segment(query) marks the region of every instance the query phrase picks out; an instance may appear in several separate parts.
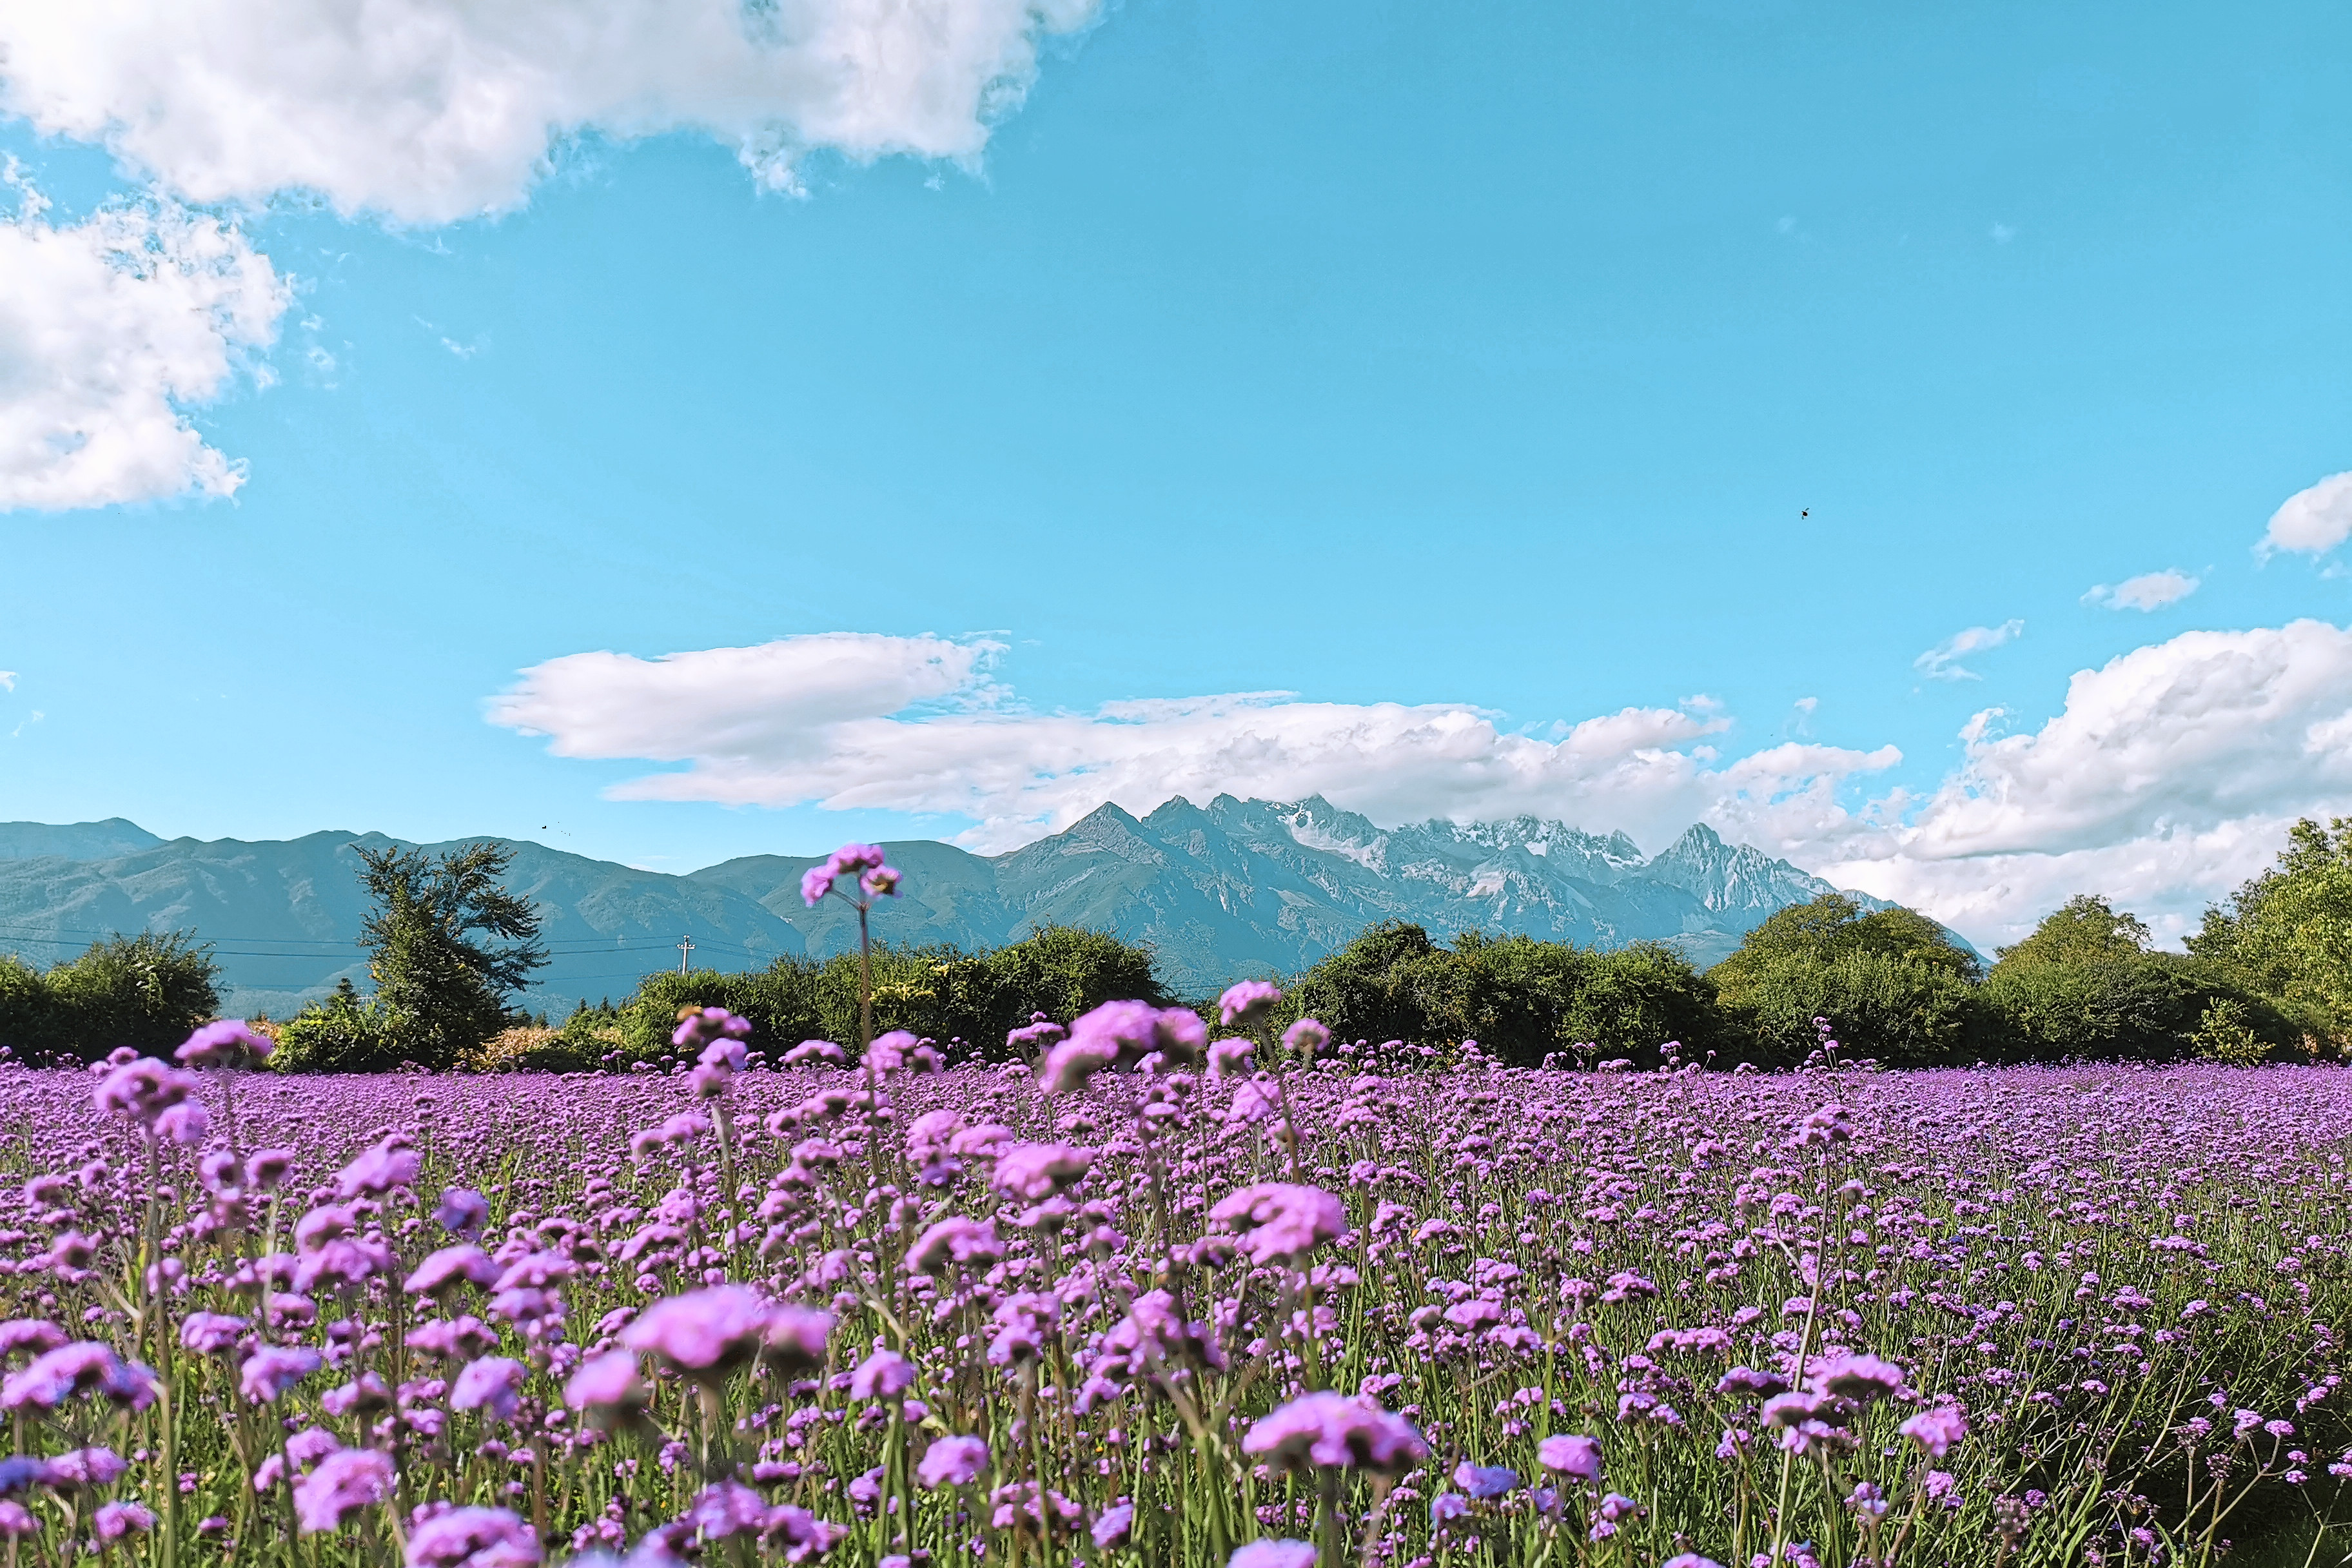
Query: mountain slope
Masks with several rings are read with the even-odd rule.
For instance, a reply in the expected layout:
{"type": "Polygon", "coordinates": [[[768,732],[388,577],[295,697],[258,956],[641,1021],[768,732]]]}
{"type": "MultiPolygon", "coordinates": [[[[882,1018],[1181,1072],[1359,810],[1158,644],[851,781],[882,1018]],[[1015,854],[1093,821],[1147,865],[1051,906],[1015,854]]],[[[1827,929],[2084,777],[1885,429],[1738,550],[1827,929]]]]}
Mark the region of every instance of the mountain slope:
{"type": "MultiPolygon", "coordinates": [[[[1436,820],[1386,828],[1317,797],[1287,805],[1220,796],[1202,806],[1174,799],[1140,819],[1108,804],[1062,832],[992,858],[929,840],[888,845],[906,890],[874,911],[874,935],[888,942],[992,946],[1054,922],[1094,926],[1150,945],[1175,990],[1202,995],[1240,975],[1295,973],[1380,920],[1412,920],[1444,940],[1473,927],[1607,947],[1651,938],[1675,942],[1702,965],[1717,961],[1772,910],[1831,889],[1819,879],[1696,826],[1653,858],[1622,834],[1603,837],[1534,817],[1463,826],[1436,820]]],[[[353,847],[392,845],[383,835],[324,832],[289,841],[162,841],[121,820],[61,827],[0,824],[0,949],[49,963],[114,931],[192,929],[216,947],[230,1012],[285,1014],[346,977],[366,989],[363,958],[354,943],[365,910],[353,847]]],[[[516,840],[509,886],[541,905],[552,959],[527,1002],[552,1012],[630,990],[644,972],[675,966],[683,936],[697,967],[754,968],[784,952],[823,954],[855,945],[855,913],[837,899],[806,909],[798,887],[813,858],[755,855],[681,876],[647,872],[516,840]]]]}

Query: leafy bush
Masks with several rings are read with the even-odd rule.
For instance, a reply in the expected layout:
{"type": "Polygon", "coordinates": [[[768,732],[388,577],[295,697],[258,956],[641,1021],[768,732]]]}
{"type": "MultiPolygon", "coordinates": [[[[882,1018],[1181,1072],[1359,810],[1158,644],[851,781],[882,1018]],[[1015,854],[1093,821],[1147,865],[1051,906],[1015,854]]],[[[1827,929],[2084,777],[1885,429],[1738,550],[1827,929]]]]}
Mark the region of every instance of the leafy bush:
{"type": "MultiPolygon", "coordinates": [[[[961,1041],[960,1058],[1002,1058],[1004,1035],[1039,1012],[1066,1020],[1107,1000],[1133,997],[1165,1005],[1170,1001],[1145,950],[1102,932],[1051,926],[1003,947],[971,954],[952,946],[898,947],[878,944],[871,951],[874,1030],[905,1029],[947,1045],[961,1041]]],[[[633,997],[609,1014],[583,1010],[565,1024],[564,1034],[589,1066],[615,1052],[623,1063],[656,1059],[671,1050],[670,1037],[681,1006],[723,1006],[752,1022],[751,1047],[774,1057],[806,1038],[832,1039],[854,1048],[860,1030],[860,960],[850,952],[821,960],[785,955],[761,971],[665,973],[646,976],[633,997]]]]}
{"type": "Polygon", "coordinates": [[[0,957],[0,1040],[24,1059],[94,1061],[117,1047],[128,1047],[147,1055],[165,1055],[214,1014],[219,1003],[211,950],[185,933],[142,932],[133,936],[116,935],[94,944],[76,958],[40,973],[13,957],[0,957]]]}
{"type": "Polygon", "coordinates": [[[2243,885],[2227,905],[2208,910],[2201,930],[2187,942],[2191,953],[2216,964],[2293,1026],[2312,1053],[2352,1054],[2352,818],[2336,818],[2326,828],[2307,818],[2295,824],[2274,866],[2243,885]]]}
{"type": "Polygon", "coordinates": [[[1290,990],[1285,1004],[1289,1016],[1312,1015],[1343,1039],[1454,1044],[1471,1038],[1505,1061],[1534,1066],[1554,1053],[1655,1063],[1664,1042],[1679,1041],[1691,1057],[1717,1047],[1722,1034],[1710,987],[1680,953],[1662,943],[1643,942],[1611,952],[1587,949],[1517,935],[1496,938],[1475,931],[1461,934],[1450,949],[1439,946],[1417,925],[1390,921],[1373,928],[1311,968],[1290,990]]]}
{"type": "Polygon", "coordinates": [[[1723,1014],[1743,1053],[1774,1066],[1801,1062],[1819,1043],[1814,1019],[1828,1019],[1845,1057],[1875,1059],[1890,1067],[1922,1067],[1970,1059],[1984,1038],[1975,986],[1980,966],[1976,955],[1933,921],[1907,909],[1867,911],[1846,895],[1834,893],[1777,911],[1748,934],[1738,950],[1709,972],[1723,1014]]]}
{"type": "Polygon", "coordinates": [[[295,1073],[361,1073],[395,1070],[412,1058],[404,1052],[398,1018],[376,998],[361,999],[346,977],[327,998],[306,1007],[277,1028],[278,1048],[268,1061],[274,1070],[295,1073]]]}
{"type": "Polygon", "coordinates": [[[2020,1061],[2053,1061],[2070,1058],[2163,1062],[2213,1056],[2226,1038],[2229,1059],[2257,1059],[2294,1044],[2297,1033],[2290,1024],[2216,962],[2149,950],[2147,925],[2096,896],[2082,894],[2044,919],[2030,937],[2001,952],[1980,993],[2002,1057],[2020,1061]]]}

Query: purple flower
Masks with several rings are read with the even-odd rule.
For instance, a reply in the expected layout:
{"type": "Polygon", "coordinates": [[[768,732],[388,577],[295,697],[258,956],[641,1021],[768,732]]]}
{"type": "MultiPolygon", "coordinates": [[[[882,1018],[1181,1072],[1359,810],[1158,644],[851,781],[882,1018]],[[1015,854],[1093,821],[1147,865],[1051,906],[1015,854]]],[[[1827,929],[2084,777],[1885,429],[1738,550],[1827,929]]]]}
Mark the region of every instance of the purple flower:
{"type": "Polygon", "coordinates": [[[1503,1467],[1480,1467],[1465,1461],[1457,1465],[1453,1474],[1454,1484],[1475,1500],[1488,1500],[1507,1495],[1519,1488],[1519,1477],[1515,1470],[1503,1467]]]}
{"type": "Polygon", "coordinates": [[[164,1110],[191,1098],[201,1086],[196,1077],[152,1058],[137,1058],[109,1071],[93,1092],[93,1102],[100,1111],[133,1116],[151,1126],[164,1110]]]}
{"type": "Polygon", "coordinates": [[[380,1195],[394,1187],[410,1185],[419,1172],[421,1159],[406,1134],[394,1133],[357,1157],[336,1176],[337,1195],[348,1199],[362,1194],[380,1195]]]}
{"type": "Polygon", "coordinates": [[[1814,1390],[1862,1405],[1899,1394],[1905,1386],[1905,1373],[1900,1367],[1870,1353],[1830,1356],[1817,1361],[1808,1370],[1807,1381],[1814,1390]]]}
{"type": "Polygon", "coordinates": [[[1759,1399],[1767,1398],[1789,1391],[1787,1380],[1773,1373],[1759,1372],[1741,1366],[1732,1368],[1718,1380],[1716,1390],[1718,1394],[1746,1396],[1759,1399]]]}
{"type": "Polygon", "coordinates": [[[1282,992],[1268,982],[1245,980],[1228,987],[1219,998],[1219,1014],[1221,1024],[1227,1028],[1247,1028],[1258,1022],[1281,1000],[1282,992]]]}
{"type": "Polygon", "coordinates": [[[976,1261],[992,1262],[1003,1258],[1004,1247],[995,1233],[993,1221],[982,1222],[954,1215],[928,1226],[907,1254],[904,1268],[914,1273],[939,1275],[976,1261]]]}
{"type": "Polygon", "coordinates": [[[38,1462],[35,1475],[39,1483],[58,1491],[65,1492],[110,1486],[127,1471],[128,1466],[110,1447],[92,1447],[68,1451],[38,1462]]]}
{"type": "Polygon", "coordinates": [[[1247,1066],[1255,1050],[1255,1041],[1243,1037],[1234,1037],[1213,1042],[1207,1049],[1207,1070],[1212,1079],[1220,1079],[1228,1072],[1239,1072],[1247,1066]]]}
{"type": "Polygon", "coordinates": [[[21,1352],[38,1354],[59,1348],[68,1342],[66,1334],[54,1324],[40,1319],[17,1319],[0,1322],[0,1358],[10,1357],[21,1352]]]}
{"type": "Polygon", "coordinates": [[[853,1372],[850,1391],[856,1399],[894,1398],[902,1394],[916,1379],[915,1367],[902,1356],[884,1349],[868,1355],[853,1372]]]}
{"type": "MultiPolygon", "coordinates": [[[[842,876],[881,870],[885,868],[884,853],[878,846],[849,844],[839,848],[824,862],[803,874],[801,885],[802,895],[807,906],[814,907],[831,892],[837,879],[842,876]]],[[[896,875],[894,871],[888,891],[896,891],[896,875]]]]}
{"type": "Polygon", "coordinates": [[[929,1489],[970,1485],[989,1463],[990,1455],[986,1441],[977,1436],[950,1436],[932,1441],[917,1468],[918,1479],[929,1489]]]}
{"type": "Polygon", "coordinates": [[[1244,1452],[1263,1456],[1276,1468],[1356,1467],[1384,1473],[1402,1473],[1428,1458],[1428,1448],[1410,1423],[1374,1405],[1329,1392],[1315,1392],[1295,1399],[1258,1420],[1243,1440],[1244,1452]]]}
{"type": "Polygon", "coordinates": [[[1241,1189],[1220,1201],[1211,1211],[1211,1220],[1240,1234],[1240,1249],[1260,1266],[1301,1258],[1318,1243],[1336,1238],[1347,1229],[1345,1209],[1338,1198],[1319,1188],[1282,1183],[1263,1183],[1241,1189]]]}
{"type": "Polygon", "coordinates": [[[1290,1051],[1311,1058],[1328,1045],[1329,1030],[1318,1021],[1307,1016],[1293,1023],[1283,1034],[1283,1046],[1290,1051]]]}
{"type": "Polygon", "coordinates": [[[94,1394],[116,1404],[143,1410],[155,1399],[154,1373],[140,1363],[123,1361],[111,1347],[98,1342],[77,1342],[46,1352],[0,1384],[0,1408],[21,1410],[28,1406],[54,1410],[75,1394],[94,1394]]]}
{"type": "Polygon", "coordinates": [[[1118,1043],[1108,1039],[1092,1037],[1086,1039],[1066,1039],[1048,1049],[1037,1079],[1042,1091],[1051,1096],[1080,1089],[1096,1072],[1113,1067],[1118,1058],[1118,1043]]]}
{"type": "Polygon", "coordinates": [[[324,1363],[317,1352],[304,1347],[264,1346],[245,1362],[241,1369],[241,1389],[247,1399],[255,1404],[274,1402],[289,1388],[319,1371],[324,1363]]]}
{"type": "Polygon", "coordinates": [[[1696,1552],[1683,1552],[1666,1560],[1661,1568],[1722,1568],[1721,1564],[1696,1552]]]}
{"type": "Polygon", "coordinates": [[[1548,1469],[1591,1482],[1598,1482],[1603,1473],[1600,1445],[1591,1436],[1578,1434],[1549,1436],[1538,1446],[1538,1461],[1548,1469]]]}
{"type": "Polygon", "coordinates": [[[447,1400],[451,1408],[460,1410],[485,1409],[500,1419],[511,1420],[520,1407],[522,1384],[527,1371],[520,1363],[508,1358],[488,1357],[467,1363],[456,1379],[447,1400]]]}
{"type": "Polygon", "coordinates": [[[625,1347],[652,1353],[683,1374],[706,1382],[713,1381],[758,1354],[788,1367],[822,1366],[834,1320],[830,1313],[769,1302],[747,1287],[722,1284],[656,1302],[619,1336],[625,1347]]]}
{"type": "Polygon", "coordinates": [[[682,1373],[695,1376],[723,1373],[750,1360],[756,1352],[771,1305],[749,1288],[725,1284],[658,1301],[622,1332],[621,1342],[629,1349],[651,1353],[682,1373]]]}
{"type": "Polygon", "coordinates": [[[1090,1533],[1097,1548],[1107,1551],[1126,1542],[1131,1531],[1135,1510],[1133,1502],[1120,1501],[1106,1509],[1092,1527],[1090,1533]]]}
{"type": "Polygon", "coordinates": [[[541,1545],[524,1521],[509,1510],[481,1507],[454,1508],[418,1523],[410,1531],[405,1556],[406,1568],[532,1568],[541,1561],[541,1545]]]}
{"type": "Polygon", "coordinates": [[[266,1060],[275,1050],[273,1039],[250,1028],[243,1019],[221,1019],[198,1027],[174,1053],[177,1060],[190,1068],[236,1066],[244,1062],[266,1060]]]}
{"type": "Polygon", "coordinates": [[[908,1031],[901,1029],[889,1031],[873,1040],[863,1058],[862,1065],[878,1077],[885,1077],[904,1068],[909,1054],[919,1048],[922,1043],[920,1037],[908,1031]]]}
{"type": "Polygon", "coordinates": [[[1951,1447],[1966,1437],[1969,1428],[1964,1414],[1956,1405],[1939,1405],[1922,1410],[1902,1423],[1897,1430],[1916,1443],[1932,1458],[1942,1459],[1951,1447]]]}
{"type": "Polygon", "coordinates": [[[1286,1539],[1263,1539],[1242,1546],[1232,1553],[1226,1568],[1314,1568],[1318,1551],[1312,1544],[1286,1539]]]}
{"type": "Polygon", "coordinates": [[[13,1500],[0,1501],[0,1537],[15,1538],[32,1534],[41,1527],[33,1515],[21,1504],[13,1500]]]}
{"type": "Polygon", "coordinates": [[[645,1407],[650,1394],[639,1375],[636,1355],[627,1351],[614,1351],[589,1359],[581,1364],[565,1384],[563,1397],[568,1406],[589,1415],[595,1424],[608,1426],[645,1407]]]}
{"type": "Polygon", "coordinates": [[[410,1275],[404,1289],[410,1295],[428,1294],[440,1295],[467,1282],[485,1289],[499,1282],[500,1269],[479,1247],[466,1242],[441,1248],[427,1256],[410,1275]]]}
{"type": "Polygon", "coordinates": [[[1097,1150],[1055,1143],[1024,1143],[1015,1145],[999,1156],[991,1181],[996,1189],[1025,1202],[1035,1203],[1062,1191],[1082,1179],[1096,1161],[1097,1150]]]}
{"type": "Polygon", "coordinates": [[[1433,1524],[1441,1527],[1469,1516],[1472,1507],[1470,1500],[1459,1493],[1450,1490],[1438,1493],[1432,1500],[1430,1510],[1433,1524]]]}
{"type": "Polygon", "coordinates": [[[843,1060],[845,1053],[840,1046],[829,1041],[815,1039],[803,1041],[784,1053],[782,1059],[787,1066],[797,1066],[807,1059],[838,1063],[843,1060]]]}
{"type": "Polygon", "coordinates": [[[209,1112],[200,1101],[191,1099],[166,1108],[153,1119],[153,1128],[158,1137],[185,1147],[200,1145],[208,1136],[211,1125],[209,1112]]]}
{"type": "Polygon", "coordinates": [[[101,1542],[112,1542],[130,1533],[149,1531],[153,1526],[156,1518],[152,1511],[139,1503],[128,1501],[115,1501],[101,1505],[92,1517],[92,1530],[101,1542]]]}
{"type": "Polygon", "coordinates": [[[194,1312],[183,1321],[180,1337],[183,1347],[197,1354],[216,1354],[232,1348],[248,1329],[248,1321],[243,1318],[209,1312],[194,1312]]]}
{"type": "Polygon", "coordinates": [[[340,1448],[321,1458],[310,1474],[296,1481],[292,1493],[299,1533],[314,1533],[337,1529],[348,1515],[362,1508],[389,1500],[395,1479],[391,1457],[376,1450],[340,1448]]]}
{"type": "Polygon", "coordinates": [[[478,1237],[490,1219],[488,1201],[479,1193],[465,1187],[447,1187],[442,1191],[434,1211],[434,1219],[450,1233],[464,1237],[478,1237]]]}
{"type": "Polygon", "coordinates": [[[1171,1064],[1187,1065],[1198,1061],[1206,1046],[1206,1028],[1195,1013],[1181,1007],[1160,1009],[1140,1001],[1113,1001],[1102,1004],[1071,1023],[1068,1039],[1048,1053],[1045,1086],[1048,1092],[1060,1092],[1076,1083],[1053,1083],[1055,1062],[1092,1063],[1078,1073],[1077,1082],[1095,1070],[1114,1066],[1131,1067],[1156,1054],[1171,1064]]]}

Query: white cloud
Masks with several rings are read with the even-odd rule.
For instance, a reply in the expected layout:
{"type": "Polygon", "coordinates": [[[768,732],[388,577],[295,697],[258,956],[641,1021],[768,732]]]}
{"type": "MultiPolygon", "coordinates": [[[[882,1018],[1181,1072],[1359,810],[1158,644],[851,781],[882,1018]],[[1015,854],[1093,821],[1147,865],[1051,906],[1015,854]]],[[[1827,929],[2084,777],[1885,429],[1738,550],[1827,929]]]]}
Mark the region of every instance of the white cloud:
{"type": "Polygon", "coordinates": [[[0,691],[13,692],[16,687],[18,672],[11,670],[0,670],[0,691]]]}
{"type": "Polygon", "coordinates": [[[1018,104],[1034,73],[1039,36],[1073,31],[1093,18],[1097,0],[76,0],[76,4],[0,5],[0,105],[43,132],[105,145],[129,167],[194,202],[257,202],[288,191],[317,192],[345,216],[365,211],[412,223],[437,224],[520,205],[563,139],[587,132],[625,139],[672,132],[700,132],[730,145],[765,184],[793,188],[796,158],[821,146],[865,158],[897,153],[968,160],[982,150],[992,121],[1018,104]]]}
{"type": "Polygon", "coordinates": [[[2097,584],[2084,595],[2084,602],[2116,609],[2131,609],[2147,613],[2186,598],[2200,586],[2200,579],[2175,569],[2168,569],[2132,577],[2114,585],[2097,584]]]}
{"type": "Polygon", "coordinates": [[[1895,787],[1853,801],[1854,781],[1901,763],[1894,746],[1867,751],[1790,742],[1718,762],[1730,721],[1685,710],[1630,709],[1530,735],[1499,730],[1492,714],[1465,705],[1337,704],[1263,692],[1107,703],[1086,713],[1034,713],[994,678],[1001,645],[845,633],[646,658],[607,652],[566,656],[535,667],[488,707],[492,721],[548,737],[557,754],[685,763],[614,787],[616,797],[949,813],[975,823],[962,841],[992,851],[1056,830],[1107,799],[1140,815],[1179,794],[1202,802],[1220,793],[1288,800],[1318,792],[1387,824],[1434,816],[1464,820],[1531,813],[1656,844],[1696,819],[1847,886],[1914,903],[1984,943],[2012,942],[2071,893],[2103,890],[2173,936],[2269,859],[2295,816],[2352,812],[2352,630],[2301,620],[2279,628],[2179,634],[2074,676],[2061,710],[2032,731],[2000,732],[1999,709],[1978,714],[1963,731],[1963,764],[1928,794],[1895,787]]]}
{"type": "Polygon", "coordinates": [[[1958,662],[1964,657],[2004,645],[2022,633],[2024,622],[2012,618],[1998,626],[1971,626],[1961,631],[1938,647],[1921,653],[1915,660],[1915,668],[1932,679],[1971,680],[1982,678],[1958,662]]]}
{"type": "Polygon", "coordinates": [[[2106,890],[2178,933],[2204,902],[2227,893],[2281,845],[2284,824],[2298,816],[2352,812],[2352,631],[2309,620],[2240,632],[2193,631],[2135,650],[2072,678],[2063,710],[2031,733],[1996,734],[1999,709],[1978,714],[1963,731],[1965,763],[1929,797],[1843,822],[1827,816],[1780,845],[1833,880],[1918,903],[1970,932],[2009,941],[2071,891],[2106,890]]]}
{"type": "Polygon", "coordinates": [[[202,440],[186,410],[222,395],[251,356],[272,342],[290,289],[235,226],[163,200],[110,204],[74,225],[53,225],[40,198],[10,168],[21,209],[0,225],[0,509],[61,510],[195,493],[226,497],[242,482],[242,468],[202,440]]]}
{"type": "Polygon", "coordinates": [[[2352,471],[2330,476],[2289,498],[2270,519],[2259,550],[2263,555],[2281,550],[2317,554],[2332,551],[2352,534],[2352,471]]]}
{"type": "Polygon", "coordinates": [[[643,659],[608,652],[562,657],[525,671],[518,687],[488,705],[490,721],[548,736],[558,755],[685,762],[688,765],[618,785],[616,796],[776,805],[804,804],[961,815],[975,822],[964,842],[1002,849],[1066,826],[1108,799],[1139,814],[1179,794],[1204,800],[1221,792],[1286,800],[1318,793],[1388,821],[1430,816],[1493,816],[1536,810],[1660,834],[1684,827],[1714,802],[1733,796],[1765,805],[1811,780],[1893,765],[1900,754],[1785,745],[1714,773],[1698,742],[1727,728],[1727,721],[1690,710],[1630,709],[1559,728],[1548,739],[1501,731],[1492,715],[1470,706],[1315,703],[1279,691],[1108,702],[1087,713],[1033,712],[987,677],[999,647],[936,638],[836,634],[643,659]]]}

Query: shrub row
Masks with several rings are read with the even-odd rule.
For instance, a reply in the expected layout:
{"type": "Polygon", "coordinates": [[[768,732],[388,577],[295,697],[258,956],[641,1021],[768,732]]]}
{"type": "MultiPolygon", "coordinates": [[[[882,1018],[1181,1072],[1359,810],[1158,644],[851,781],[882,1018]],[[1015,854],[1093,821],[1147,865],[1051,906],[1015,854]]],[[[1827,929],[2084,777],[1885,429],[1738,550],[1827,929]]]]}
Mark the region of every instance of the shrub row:
{"type": "Polygon", "coordinates": [[[1467,933],[1444,947],[1416,925],[1377,926],[1314,966],[1290,987],[1286,1007],[1324,1020],[1344,1039],[1459,1042],[1467,1038],[1512,1065],[1537,1065],[1549,1056],[1656,1065],[1671,1041],[1679,1058],[1784,1068],[1803,1062],[1833,1036],[1838,1055],[1899,1068],[2087,1058],[2156,1062],[2203,1058],[2246,1062],[2309,1051],[2315,1044],[2260,992],[2219,961],[2147,950],[2145,928],[2095,899],[2076,899],[1985,973],[1977,955],[1932,921],[1908,910],[1869,911],[1840,894],[1773,914],[1727,959],[1703,974],[1669,945],[1645,942],[1605,952],[1534,940],[1467,933]]]}
{"type": "Polygon", "coordinates": [[[152,1055],[177,1046],[193,1029],[213,1016],[219,1005],[210,950],[178,933],[142,933],[100,941],[69,962],[39,970],[9,954],[0,953],[0,1043],[18,1060],[37,1063],[92,1060],[124,1044],[152,1055]]]}

